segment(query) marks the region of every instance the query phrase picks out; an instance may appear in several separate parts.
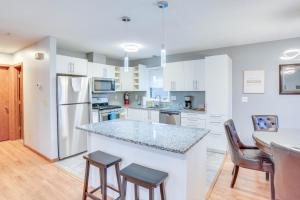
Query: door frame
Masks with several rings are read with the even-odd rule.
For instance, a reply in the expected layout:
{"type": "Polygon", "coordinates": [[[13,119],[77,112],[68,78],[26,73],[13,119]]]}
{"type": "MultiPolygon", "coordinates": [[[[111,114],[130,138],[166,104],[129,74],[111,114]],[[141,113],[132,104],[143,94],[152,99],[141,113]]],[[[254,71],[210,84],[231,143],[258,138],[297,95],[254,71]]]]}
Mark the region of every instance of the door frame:
{"type": "Polygon", "coordinates": [[[24,113],[23,82],[23,63],[19,63],[12,65],[0,64],[0,68],[4,68],[8,70],[9,70],[9,140],[13,140],[22,139],[24,138],[24,113]],[[18,131],[17,131],[19,128],[20,127],[19,133],[18,131]]]}

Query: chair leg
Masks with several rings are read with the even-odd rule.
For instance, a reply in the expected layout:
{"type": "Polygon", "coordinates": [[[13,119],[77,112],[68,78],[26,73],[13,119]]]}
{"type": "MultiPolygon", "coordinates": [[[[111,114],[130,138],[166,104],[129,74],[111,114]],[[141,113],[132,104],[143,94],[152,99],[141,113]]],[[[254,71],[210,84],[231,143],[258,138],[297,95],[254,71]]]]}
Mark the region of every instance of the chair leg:
{"type": "Polygon", "coordinates": [[[238,174],[239,170],[239,166],[237,164],[234,168],[234,173],[231,183],[231,188],[233,188],[235,184],[238,174]]]}
{"type": "Polygon", "coordinates": [[[164,182],[160,184],[160,188],[161,200],[166,200],[166,196],[164,182]]]}
{"type": "Polygon", "coordinates": [[[83,193],[82,200],[86,200],[87,196],[86,194],[87,192],[88,186],[89,174],[90,166],[89,161],[86,161],[85,177],[84,182],[83,193]]]}
{"type": "Polygon", "coordinates": [[[100,169],[101,183],[101,189],[102,199],[100,200],[107,200],[107,169],[103,168],[100,169]]]}
{"type": "Polygon", "coordinates": [[[234,173],[235,167],[233,167],[232,171],[232,175],[234,175],[234,173]]]}
{"type": "Polygon", "coordinates": [[[139,186],[135,184],[134,185],[135,199],[135,200],[139,200],[139,186]]]}
{"type": "Polygon", "coordinates": [[[269,172],[266,172],[266,180],[269,181],[269,172]]]}
{"type": "Polygon", "coordinates": [[[125,177],[123,177],[122,183],[121,196],[121,200],[125,200],[126,199],[126,195],[127,181],[125,177]]]}
{"type": "Polygon", "coordinates": [[[270,172],[271,180],[270,178],[271,192],[271,199],[274,200],[275,200],[275,192],[274,177],[274,172],[270,172]]]}
{"type": "Polygon", "coordinates": [[[155,189],[151,188],[149,190],[149,200],[154,200],[154,190],[155,189]]]}
{"type": "Polygon", "coordinates": [[[115,167],[117,179],[118,188],[120,196],[121,196],[122,193],[121,189],[122,191],[121,184],[121,179],[120,174],[119,163],[116,163],[115,167]]]}

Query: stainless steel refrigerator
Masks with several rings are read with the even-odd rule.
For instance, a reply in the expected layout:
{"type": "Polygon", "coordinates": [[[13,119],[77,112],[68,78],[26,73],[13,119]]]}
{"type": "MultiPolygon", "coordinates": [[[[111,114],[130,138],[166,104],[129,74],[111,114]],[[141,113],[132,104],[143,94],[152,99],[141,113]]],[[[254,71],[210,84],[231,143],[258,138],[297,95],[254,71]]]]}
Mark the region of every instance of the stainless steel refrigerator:
{"type": "Polygon", "coordinates": [[[89,113],[90,108],[89,87],[89,82],[87,77],[69,76],[62,76],[58,75],[57,78],[57,97],[58,107],[57,105],[58,113],[58,135],[59,159],[61,159],[74,155],[78,154],[87,150],[87,135],[76,129],[76,126],[89,123],[90,114],[89,113]]]}

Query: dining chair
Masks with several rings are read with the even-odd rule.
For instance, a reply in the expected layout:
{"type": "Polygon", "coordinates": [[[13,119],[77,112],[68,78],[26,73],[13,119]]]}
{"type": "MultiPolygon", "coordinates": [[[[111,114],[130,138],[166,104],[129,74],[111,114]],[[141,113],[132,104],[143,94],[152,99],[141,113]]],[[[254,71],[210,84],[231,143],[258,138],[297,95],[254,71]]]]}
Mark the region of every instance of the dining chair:
{"type": "Polygon", "coordinates": [[[300,170],[299,172],[300,166],[300,149],[289,148],[275,143],[271,143],[271,147],[273,156],[273,160],[275,167],[275,181],[276,195],[276,199],[281,200],[300,200],[300,170]]]}
{"type": "Polygon", "coordinates": [[[263,131],[276,132],[278,129],[278,116],[276,115],[252,115],[252,119],[255,132],[256,131],[263,131]]]}
{"type": "Polygon", "coordinates": [[[239,171],[239,167],[260,171],[269,173],[271,177],[270,183],[271,187],[271,194],[272,200],[276,199],[275,198],[274,177],[274,170],[273,163],[269,155],[256,148],[247,148],[250,146],[243,144],[239,137],[232,118],[224,123],[229,150],[232,162],[234,163],[234,172],[233,177],[231,183],[231,188],[233,188],[235,184],[239,171]]]}

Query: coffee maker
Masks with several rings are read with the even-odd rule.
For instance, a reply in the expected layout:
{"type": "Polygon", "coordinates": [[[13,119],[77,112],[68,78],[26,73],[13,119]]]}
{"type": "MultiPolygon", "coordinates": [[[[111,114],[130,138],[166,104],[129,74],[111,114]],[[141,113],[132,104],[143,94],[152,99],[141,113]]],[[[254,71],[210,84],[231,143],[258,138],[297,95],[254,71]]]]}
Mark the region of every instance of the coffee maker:
{"type": "Polygon", "coordinates": [[[188,109],[192,109],[192,96],[186,96],[184,97],[185,101],[185,108],[188,109]]]}

